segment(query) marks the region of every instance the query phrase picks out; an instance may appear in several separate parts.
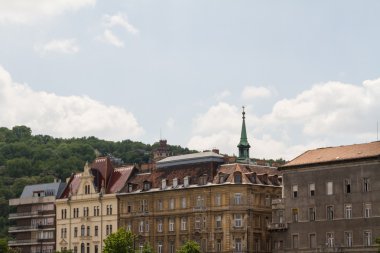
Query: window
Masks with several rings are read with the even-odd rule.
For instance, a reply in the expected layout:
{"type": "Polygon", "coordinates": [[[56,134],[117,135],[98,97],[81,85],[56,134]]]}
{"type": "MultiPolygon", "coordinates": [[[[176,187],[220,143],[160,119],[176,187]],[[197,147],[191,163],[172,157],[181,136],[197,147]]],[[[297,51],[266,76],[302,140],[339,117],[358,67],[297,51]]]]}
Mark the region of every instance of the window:
{"type": "Polygon", "coordinates": [[[316,219],[316,211],[314,206],[313,208],[309,208],[309,221],[315,221],[316,219]]]}
{"type": "Polygon", "coordinates": [[[87,226],[87,236],[90,236],[90,226],[87,226]]]}
{"type": "Polygon", "coordinates": [[[351,180],[349,179],[344,179],[344,191],[346,194],[351,193],[351,180]]]}
{"type": "Polygon", "coordinates": [[[94,248],[94,253],[99,253],[98,245],[95,245],[94,248]]]}
{"type": "Polygon", "coordinates": [[[87,246],[87,253],[90,253],[90,244],[88,242],[86,246],[87,246]]]}
{"type": "Polygon", "coordinates": [[[85,247],[84,243],[81,243],[81,253],[85,253],[85,247]]]}
{"type": "Polygon", "coordinates": [[[169,245],[169,249],[170,249],[169,253],[175,253],[175,245],[174,241],[171,241],[169,245]]]}
{"type": "Polygon", "coordinates": [[[199,195],[196,197],[196,206],[197,208],[204,207],[204,200],[203,196],[199,195]]]}
{"type": "Polygon", "coordinates": [[[352,247],[353,238],[352,237],[352,233],[351,231],[347,231],[345,232],[344,233],[344,242],[346,247],[352,247]]]}
{"type": "Polygon", "coordinates": [[[94,206],[94,216],[99,216],[99,206],[94,206]]]}
{"type": "Polygon", "coordinates": [[[334,218],[334,207],[332,206],[327,206],[327,220],[333,220],[334,218]]]}
{"type": "Polygon", "coordinates": [[[112,215],[112,205],[107,205],[106,208],[106,214],[108,215],[112,215]]]}
{"type": "Polygon", "coordinates": [[[127,231],[131,231],[132,230],[132,226],[131,222],[128,222],[127,225],[126,229],[127,231]]]}
{"type": "Polygon", "coordinates": [[[90,194],[90,185],[85,185],[85,194],[90,194]]]}
{"type": "Polygon", "coordinates": [[[234,175],[234,183],[242,183],[242,176],[240,172],[236,172],[234,175]]]}
{"type": "Polygon", "coordinates": [[[140,212],[148,212],[148,201],[145,199],[141,200],[140,201],[140,212]]]}
{"type": "Polygon", "coordinates": [[[236,238],[235,241],[235,251],[238,252],[242,252],[242,242],[241,238],[236,238]]]}
{"type": "Polygon", "coordinates": [[[77,237],[78,235],[78,228],[76,227],[74,227],[74,237],[77,237]]]}
{"type": "Polygon", "coordinates": [[[169,199],[169,209],[171,209],[171,210],[175,209],[175,200],[176,199],[173,198],[169,199]]]}
{"type": "Polygon", "coordinates": [[[79,217],[79,208],[74,208],[73,211],[73,217],[75,218],[79,217]]]}
{"type": "Polygon", "coordinates": [[[181,230],[187,230],[187,218],[186,217],[182,217],[181,220],[181,230]]]}
{"type": "Polygon", "coordinates": [[[169,218],[169,231],[172,232],[174,231],[175,223],[175,222],[174,218],[169,218]]]}
{"type": "Polygon", "coordinates": [[[309,247],[311,248],[315,248],[317,247],[316,234],[309,234],[309,247]]]}
{"type": "Polygon", "coordinates": [[[206,185],[207,183],[207,174],[200,176],[198,180],[198,184],[201,185],[206,185]]]}
{"type": "Polygon", "coordinates": [[[195,216],[195,229],[200,229],[201,227],[201,217],[197,216],[196,218],[195,216]]]}
{"type": "Polygon", "coordinates": [[[163,210],[163,202],[160,198],[160,200],[158,200],[157,204],[158,210],[163,210]]]}
{"type": "Polygon", "coordinates": [[[242,197],[241,193],[236,193],[234,196],[234,203],[235,205],[239,205],[242,204],[242,197]]]}
{"type": "Polygon", "coordinates": [[[327,233],[326,234],[326,241],[327,239],[326,243],[327,247],[334,247],[334,233],[330,232],[329,232],[327,233]]]}
{"type": "Polygon", "coordinates": [[[149,232],[149,221],[146,221],[145,224],[145,231],[148,232],[149,232]]]}
{"type": "Polygon", "coordinates": [[[163,247],[162,242],[158,242],[157,249],[157,253],[163,253],[163,247]]]}
{"type": "Polygon", "coordinates": [[[205,216],[203,216],[203,224],[202,222],[203,226],[203,229],[206,229],[207,227],[207,217],[205,216]]]}
{"type": "Polygon", "coordinates": [[[150,182],[144,182],[144,190],[146,191],[150,190],[150,182]]]}
{"type": "Polygon", "coordinates": [[[237,227],[242,227],[242,214],[234,214],[234,226],[237,227]]]}
{"type": "Polygon", "coordinates": [[[265,200],[265,206],[270,207],[271,205],[271,199],[270,195],[266,195],[265,200]]]}
{"type": "Polygon", "coordinates": [[[221,204],[221,194],[219,193],[218,192],[215,196],[215,206],[220,206],[221,204]]]}
{"type": "Polygon", "coordinates": [[[127,211],[128,213],[132,212],[132,204],[133,203],[129,202],[127,204],[127,211]]]}
{"type": "Polygon", "coordinates": [[[98,236],[98,226],[95,226],[94,232],[94,236],[98,236]]]}
{"type": "Polygon", "coordinates": [[[61,219],[66,219],[67,217],[67,209],[62,209],[61,212],[61,219]]]}
{"type": "Polygon", "coordinates": [[[187,202],[186,197],[182,197],[181,202],[181,208],[186,208],[187,206],[187,202]]]}
{"type": "Polygon", "coordinates": [[[372,242],[371,244],[372,239],[371,236],[371,231],[364,231],[363,234],[363,242],[364,246],[371,246],[372,242]]]}
{"type": "Polygon", "coordinates": [[[372,207],[371,203],[368,203],[364,204],[364,218],[368,218],[371,217],[371,211],[372,207]]]}
{"type": "Polygon", "coordinates": [[[327,182],[326,185],[326,194],[329,195],[333,195],[333,182],[327,182]]]}
{"type": "Polygon", "coordinates": [[[78,253],[78,247],[76,246],[74,246],[74,253],[78,253]]]}
{"type": "Polygon", "coordinates": [[[133,185],[132,184],[128,184],[128,192],[132,192],[133,190],[133,185]]]}
{"type": "Polygon", "coordinates": [[[298,249],[299,245],[299,240],[298,242],[299,237],[298,239],[298,234],[293,234],[292,237],[292,246],[294,249],[298,249]]]}
{"type": "Polygon", "coordinates": [[[221,228],[222,226],[222,215],[216,215],[215,218],[215,227],[217,228],[221,228]]]}
{"type": "Polygon", "coordinates": [[[293,198],[297,198],[298,196],[298,185],[293,185],[292,188],[292,196],[293,198]]]}
{"type": "Polygon", "coordinates": [[[144,232],[144,222],[142,219],[139,223],[139,230],[140,234],[142,232],[144,232]]]}
{"type": "Polygon", "coordinates": [[[159,220],[158,221],[157,226],[157,230],[158,232],[162,232],[163,230],[163,224],[161,219],[159,220]]]}
{"type": "Polygon", "coordinates": [[[216,244],[216,251],[218,252],[222,252],[222,243],[221,239],[217,239],[216,244]]]}
{"type": "Polygon", "coordinates": [[[309,184],[309,195],[310,197],[314,197],[315,195],[315,185],[316,184],[313,183],[309,184]]]}
{"type": "Polygon", "coordinates": [[[298,209],[292,209],[292,218],[293,222],[298,222],[298,209]]]}
{"type": "Polygon", "coordinates": [[[85,227],[83,224],[81,227],[81,236],[85,236],[85,227]]]}
{"type": "Polygon", "coordinates": [[[363,192],[369,192],[370,190],[370,182],[369,178],[363,178],[363,192]]]}
{"type": "Polygon", "coordinates": [[[84,217],[88,217],[89,215],[89,207],[83,207],[83,215],[84,217]]]}
{"type": "Polygon", "coordinates": [[[344,215],[346,220],[347,219],[351,219],[352,217],[352,204],[345,204],[344,215]]]}
{"type": "Polygon", "coordinates": [[[109,231],[111,235],[112,233],[112,225],[109,225],[109,231]]]}

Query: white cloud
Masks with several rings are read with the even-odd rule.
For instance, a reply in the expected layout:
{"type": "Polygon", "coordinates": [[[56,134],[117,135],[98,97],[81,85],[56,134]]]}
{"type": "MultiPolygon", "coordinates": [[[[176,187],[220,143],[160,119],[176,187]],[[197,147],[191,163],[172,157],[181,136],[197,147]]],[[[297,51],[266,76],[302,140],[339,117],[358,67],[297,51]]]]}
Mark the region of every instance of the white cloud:
{"type": "Polygon", "coordinates": [[[223,100],[231,95],[231,92],[228,90],[223,90],[225,91],[221,91],[221,92],[216,94],[215,96],[216,100],[220,101],[223,100]]]}
{"type": "Polygon", "coordinates": [[[124,42],[120,39],[111,31],[107,29],[106,29],[103,34],[103,35],[100,39],[105,42],[115,46],[118,47],[124,47],[124,42]]]}
{"type": "Polygon", "coordinates": [[[271,96],[272,94],[271,90],[265,87],[259,86],[261,87],[251,86],[246,86],[243,91],[241,95],[244,100],[249,100],[255,98],[266,98],[271,96]]]}
{"type": "Polygon", "coordinates": [[[39,20],[46,17],[49,17],[61,14],[66,11],[73,11],[77,10],[86,6],[92,6],[95,4],[96,0],[32,0],[0,0],[0,24],[10,23],[29,24],[34,21],[39,20]]]}
{"type": "Polygon", "coordinates": [[[132,113],[120,107],[105,105],[97,101],[85,96],[59,96],[53,93],[39,92],[33,90],[25,84],[20,84],[13,81],[9,73],[0,66],[0,126],[11,127],[15,125],[26,125],[32,128],[34,134],[47,134],[62,137],[71,137],[92,136],[112,140],[118,140],[130,138],[134,139],[142,134],[143,130],[132,113]]]}
{"type": "Polygon", "coordinates": [[[122,13],[116,13],[118,14],[110,15],[104,15],[103,18],[103,23],[105,27],[110,28],[117,26],[119,26],[123,28],[128,32],[132,34],[136,34],[138,33],[138,29],[136,28],[131,24],[130,24],[126,15],[122,13]]]}
{"type": "MultiPolygon", "coordinates": [[[[280,158],[291,159],[309,149],[327,146],[332,146],[376,141],[376,122],[380,117],[380,79],[364,81],[362,85],[355,85],[338,82],[328,82],[315,85],[290,99],[283,99],[275,103],[271,113],[258,117],[248,107],[246,117],[247,128],[251,150],[251,157],[260,158],[280,158]]],[[[237,153],[237,145],[239,141],[241,122],[240,108],[226,103],[220,103],[211,107],[204,113],[194,118],[193,136],[188,143],[188,147],[199,150],[217,147],[223,152],[230,154],[237,153]]]]}
{"type": "Polygon", "coordinates": [[[42,54],[51,53],[52,53],[74,54],[79,52],[79,47],[77,44],[76,39],[71,38],[71,39],[52,40],[48,42],[41,46],[36,46],[36,50],[42,53],[42,54]]]}

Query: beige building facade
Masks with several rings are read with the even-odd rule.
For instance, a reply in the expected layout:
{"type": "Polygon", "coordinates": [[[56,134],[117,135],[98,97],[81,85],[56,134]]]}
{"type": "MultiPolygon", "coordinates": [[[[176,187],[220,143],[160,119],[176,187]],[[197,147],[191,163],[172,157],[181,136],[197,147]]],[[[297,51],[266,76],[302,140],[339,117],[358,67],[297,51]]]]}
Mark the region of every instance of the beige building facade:
{"type": "Polygon", "coordinates": [[[102,252],[104,243],[103,240],[110,234],[116,231],[118,227],[118,202],[116,194],[125,183],[133,169],[133,166],[114,168],[109,158],[97,158],[91,165],[86,164],[82,173],[75,174],[68,180],[68,184],[61,198],[56,200],[57,235],[56,244],[58,250],[71,250],[75,253],[98,253],[102,252]]]}

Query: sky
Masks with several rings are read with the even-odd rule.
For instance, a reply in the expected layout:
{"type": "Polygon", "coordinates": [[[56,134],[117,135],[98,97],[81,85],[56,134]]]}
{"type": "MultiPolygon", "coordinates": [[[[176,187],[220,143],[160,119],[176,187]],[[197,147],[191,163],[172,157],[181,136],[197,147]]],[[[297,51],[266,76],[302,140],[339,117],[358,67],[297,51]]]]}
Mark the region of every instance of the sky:
{"type": "Polygon", "coordinates": [[[290,160],[309,149],[377,141],[377,123],[380,119],[380,14],[380,1],[315,1],[171,0],[0,0],[0,126],[10,128],[16,125],[28,125],[34,134],[45,134],[64,138],[90,136],[116,141],[128,139],[152,144],[160,139],[167,139],[169,144],[187,147],[201,151],[218,147],[223,154],[236,155],[240,135],[242,106],[246,106],[246,121],[251,157],[273,159],[282,158],[290,160]]]}

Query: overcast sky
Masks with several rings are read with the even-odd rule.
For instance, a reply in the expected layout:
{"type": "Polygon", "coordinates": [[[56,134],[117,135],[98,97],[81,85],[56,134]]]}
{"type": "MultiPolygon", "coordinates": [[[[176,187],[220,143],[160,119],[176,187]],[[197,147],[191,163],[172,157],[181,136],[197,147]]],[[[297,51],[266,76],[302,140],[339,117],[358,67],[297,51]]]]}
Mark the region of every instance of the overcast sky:
{"type": "Polygon", "coordinates": [[[102,139],[117,140],[132,139],[152,144],[162,137],[172,144],[199,150],[219,148],[222,153],[237,154],[241,123],[241,106],[246,105],[248,138],[251,145],[251,157],[291,159],[311,148],[377,141],[377,122],[380,116],[380,1],[291,1],[159,0],[32,0],[0,0],[0,126],[28,125],[35,134],[47,134],[59,137],[95,136],[102,139]]]}

